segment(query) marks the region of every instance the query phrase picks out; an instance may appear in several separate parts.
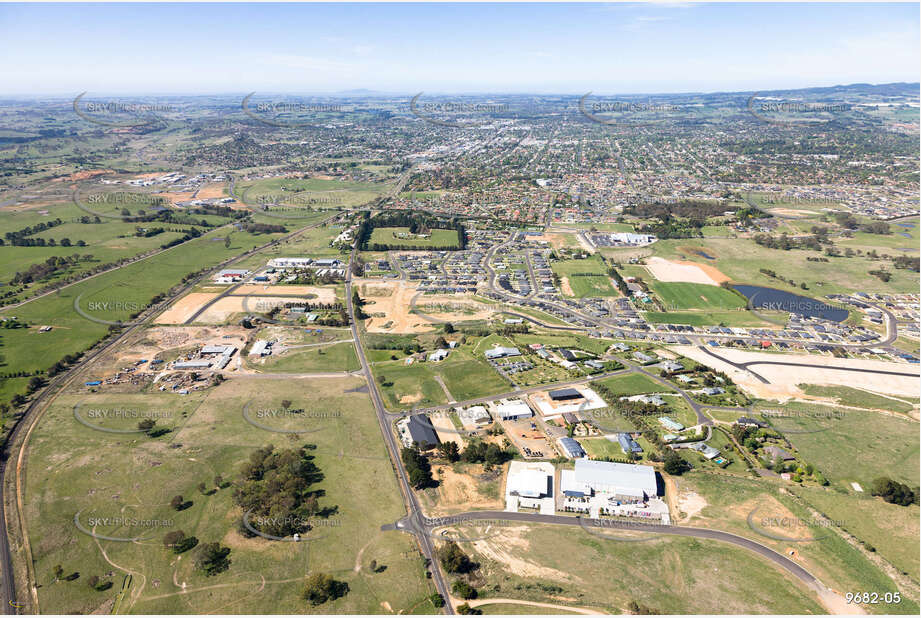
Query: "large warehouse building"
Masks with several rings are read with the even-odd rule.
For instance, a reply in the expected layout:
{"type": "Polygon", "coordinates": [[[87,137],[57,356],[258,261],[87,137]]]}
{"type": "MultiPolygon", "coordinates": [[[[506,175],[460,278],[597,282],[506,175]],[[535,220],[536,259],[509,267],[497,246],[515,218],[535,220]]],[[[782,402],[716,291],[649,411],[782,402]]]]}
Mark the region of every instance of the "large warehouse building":
{"type": "Polygon", "coordinates": [[[567,474],[561,477],[561,490],[568,495],[584,494],[584,488],[591,490],[591,495],[601,495],[610,497],[623,502],[641,502],[657,496],[657,484],[653,466],[627,464],[581,459],[575,461],[575,469],[571,475],[567,474]]]}

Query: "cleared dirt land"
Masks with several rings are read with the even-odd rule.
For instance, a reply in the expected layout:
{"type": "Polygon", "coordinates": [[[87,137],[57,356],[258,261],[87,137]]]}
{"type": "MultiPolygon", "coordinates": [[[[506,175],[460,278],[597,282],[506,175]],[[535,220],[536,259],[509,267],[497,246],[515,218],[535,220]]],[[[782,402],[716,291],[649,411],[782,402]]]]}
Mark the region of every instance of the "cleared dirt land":
{"type": "Polygon", "coordinates": [[[745,363],[754,361],[798,363],[806,366],[795,366],[760,364],[751,366],[752,370],[769,380],[770,384],[763,384],[747,371],[743,371],[717,359],[694,346],[673,346],[674,351],[713,368],[724,372],[743,388],[758,397],[783,400],[804,395],[797,385],[801,383],[848,386],[896,395],[917,397],[919,373],[916,365],[861,359],[844,359],[827,356],[798,354],[776,354],[727,349],[719,349],[716,354],[736,363],[745,363]],[[833,367],[838,367],[906,373],[914,376],[905,376],[837,370],[833,367]]]}
{"type": "Polygon", "coordinates": [[[646,267],[657,280],[668,282],[685,282],[698,283],[716,286],[725,281],[730,281],[728,277],[714,267],[687,261],[674,261],[654,256],[647,259],[646,267]]]}

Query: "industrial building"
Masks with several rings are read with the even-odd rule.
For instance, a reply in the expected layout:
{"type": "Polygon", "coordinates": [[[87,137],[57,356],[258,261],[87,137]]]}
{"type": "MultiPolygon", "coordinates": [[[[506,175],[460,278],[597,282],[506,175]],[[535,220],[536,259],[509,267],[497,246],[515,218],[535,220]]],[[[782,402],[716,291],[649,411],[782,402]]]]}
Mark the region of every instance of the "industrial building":
{"type": "Polygon", "coordinates": [[[569,437],[562,437],[557,439],[557,442],[560,448],[566,456],[572,459],[578,459],[586,456],[586,454],[580,443],[574,439],[569,437]]]}
{"type": "Polygon", "coordinates": [[[436,433],[427,416],[423,414],[418,414],[404,418],[397,422],[397,427],[401,441],[405,447],[409,448],[415,444],[422,450],[426,450],[437,446],[438,440],[436,433]]]}
{"type": "Polygon", "coordinates": [[[502,402],[496,405],[496,414],[500,420],[515,420],[523,418],[529,418],[533,416],[533,412],[529,406],[524,402],[520,400],[511,400],[506,402],[502,402]]]}

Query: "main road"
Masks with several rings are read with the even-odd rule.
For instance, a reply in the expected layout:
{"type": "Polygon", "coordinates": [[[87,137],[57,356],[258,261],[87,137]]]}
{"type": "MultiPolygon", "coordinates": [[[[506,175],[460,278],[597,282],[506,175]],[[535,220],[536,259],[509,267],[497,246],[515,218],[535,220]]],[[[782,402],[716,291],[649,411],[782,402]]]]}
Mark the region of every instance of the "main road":
{"type": "MultiPolygon", "coordinates": [[[[380,426],[394,468],[397,474],[402,494],[408,510],[408,517],[412,518],[422,514],[422,509],[411,486],[400,456],[400,449],[391,426],[391,422],[374,378],[361,341],[355,307],[352,298],[352,268],[358,249],[357,241],[350,258],[345,283],[345,296],[355,347],[380,426]]],[[[424,534],[416,534],[422,555],[429,561],[429,568],[438,593],[445,599],[445,613],[453,614],[448,587],[439,567],[434,546],[430,537],[424,534]]]]}

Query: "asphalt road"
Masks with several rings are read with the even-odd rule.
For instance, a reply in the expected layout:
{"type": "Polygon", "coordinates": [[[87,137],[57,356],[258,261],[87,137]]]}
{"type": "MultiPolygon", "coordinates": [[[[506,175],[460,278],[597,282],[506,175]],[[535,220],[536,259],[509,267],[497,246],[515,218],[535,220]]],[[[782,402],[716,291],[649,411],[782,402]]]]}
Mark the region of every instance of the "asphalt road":
{"type": "MultiPolygon", "coordinates": [[[[800,580],[817,592],[826,590],[822,583],[804,568],[789,558],[751,539],[719,530],[628,521],[630,522],[559,515],[546,515],[535,513],[514,513],[502,511],[475,511],[450,516],[448,524],[464,521],[489,520],[503,520],[521,522],[576,526],[585,528],[616,529],[691,537],[729,543],[749,550],[770,561],[800,580]]],[[[432,535],[432,529],[446,525],[436,519],[434,525],[428,525],[424,519],[418,519],[414,521],[402,520],[390,529],[419,531],[421,526],[426,536],[432,535]]],[[[618,542],[615,538],[611,542],[618,542]]]]}
{"type": "MultiPolygon", "coordinates": [[[[397,474],[402,494],[409,513],[409,518],[422,513],[422,509],[411,486],[400,456],[400,448],[390,425],[390,420],[388,415],[361,342],[352,296],[352,271],[351,267],[357,252],[357,248],[352,252],[346,276],[345,287],[346,302],[351,324],[351,329],[355,347],[375,410],[384,440],[389,452],[392,464],[397,474]]],[[[430,561],[430,571],[437,590],[445,601],[444,611],[448,614],[453,614],[448,586],[438,565],[435,549],[431,538],[423,533],[416,535],[423,556],[430,561]]]]}

